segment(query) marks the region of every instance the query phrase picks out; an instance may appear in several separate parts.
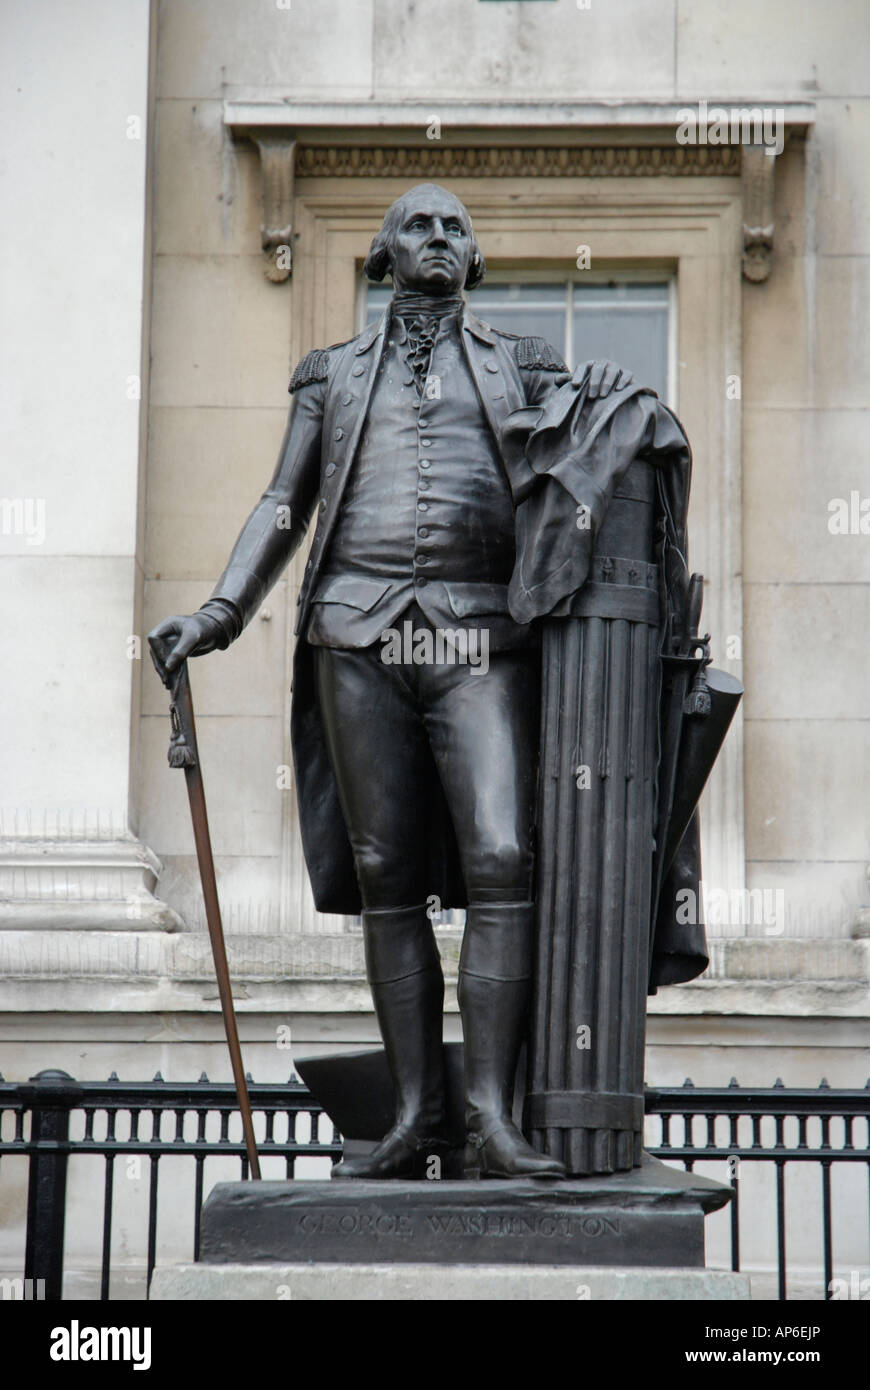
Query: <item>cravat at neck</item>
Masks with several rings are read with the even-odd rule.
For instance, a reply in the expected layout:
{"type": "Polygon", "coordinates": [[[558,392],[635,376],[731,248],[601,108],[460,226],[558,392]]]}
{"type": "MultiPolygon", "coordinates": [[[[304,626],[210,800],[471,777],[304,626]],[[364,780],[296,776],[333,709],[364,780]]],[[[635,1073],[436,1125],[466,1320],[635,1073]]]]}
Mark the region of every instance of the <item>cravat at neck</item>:
{"type": "Polygon", "coordinates": [[[419,318],[441,320],[460,311],[462,307],[462,295],[448,296],[432,296],[409,292],[395,294],[391,302],[391,311],[406,323],[419,318]]]}
{"type": "Polygon", "coordinates": [[[391,303],[391,311],[394,319],[399,322],[404,333],[403,343],[404,353],[418,392],[421,396],[425,385],[435,341],[442,329],[458,316],[462,306],[461,296],[434,297],[417,294],[406,293],[395,295],[391,303]]]}

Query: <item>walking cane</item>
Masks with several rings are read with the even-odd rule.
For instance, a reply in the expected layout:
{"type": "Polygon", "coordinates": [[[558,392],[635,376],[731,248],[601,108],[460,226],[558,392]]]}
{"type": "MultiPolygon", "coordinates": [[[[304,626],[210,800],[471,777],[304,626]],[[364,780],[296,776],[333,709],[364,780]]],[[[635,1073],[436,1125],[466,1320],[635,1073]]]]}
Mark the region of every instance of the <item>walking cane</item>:
{"type": "Polygon", "coordinates": [[[149,637],[152,658],[159,675],[170,692],[171,737],[168,754],[169,766],[184,768],[206,915],[226,1036],[242,1121],[251,1178],[261,1178],[249,1096],[243,1065],[230,981],[216,882],[202,775],[198,755],[193,707],[187,661],[182,661],[172,676],[168,675],[158,641],[149,637]]]}

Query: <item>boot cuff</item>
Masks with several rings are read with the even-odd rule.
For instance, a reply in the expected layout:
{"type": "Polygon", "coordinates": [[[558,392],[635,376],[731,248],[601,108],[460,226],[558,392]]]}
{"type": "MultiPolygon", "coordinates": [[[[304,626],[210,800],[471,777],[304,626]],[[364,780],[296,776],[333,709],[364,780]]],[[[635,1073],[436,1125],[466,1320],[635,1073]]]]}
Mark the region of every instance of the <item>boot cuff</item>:
{"type": "Polygon", "coordinates": [[[459,964],[462,973],[495,980],[527,980],[531,977],[532,955],[532,936],[535,910],[533,903],[480,903],[469,905],[459,964]]]}
{"type": "Polygon", "coordinates": [[[381,984],[405,978],[430,969],[441,969],[440,957],[435,940],[431,922],[427,915],[425,903],[417,906],[394,909],[367,911],[362,912],[367,978],[371,984],[381,984]]]}

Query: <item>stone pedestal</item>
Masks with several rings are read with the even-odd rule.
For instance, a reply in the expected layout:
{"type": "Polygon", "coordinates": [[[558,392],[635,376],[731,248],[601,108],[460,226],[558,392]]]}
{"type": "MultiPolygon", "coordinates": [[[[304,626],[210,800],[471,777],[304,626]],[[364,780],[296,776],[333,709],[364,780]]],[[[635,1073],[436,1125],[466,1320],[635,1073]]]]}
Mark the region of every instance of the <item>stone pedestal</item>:
{"type": "Polygon", "coordinates": [[[731,1189],[709,1179],[677,1170],[648,1157],[641,1168],[628,1173],[555,1182],[532,1181],[240,1182],[217,1184],[202,1210],[201,1262],[212,1265],[260,1262],[354,1264],[581,1266],[704,1269],[704,1215],[726,1204],[731,1189]]]}
{"type": "Polygon", "coordinates": [[[201,1262],[156,1269],[150,1291],[151,1300],[496,1301],[533,1300],[744,1300],[750,1297],[748,1276],[704,1269],[704,1216],[729,1200],[730,1188],[645,1157],[642,1167],[629,1173],[556,1182],[236,1182],[216,1185],[202,1210],[201,1262]]]}

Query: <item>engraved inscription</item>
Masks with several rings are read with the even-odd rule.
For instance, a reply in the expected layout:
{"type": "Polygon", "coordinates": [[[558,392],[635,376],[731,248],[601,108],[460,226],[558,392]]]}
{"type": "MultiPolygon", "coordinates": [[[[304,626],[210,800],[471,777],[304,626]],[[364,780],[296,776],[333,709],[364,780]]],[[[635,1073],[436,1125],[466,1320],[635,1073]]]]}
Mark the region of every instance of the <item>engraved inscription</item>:
{"type": "Polygon", "coordinates": [[[606,1234],[621,1235],[619,1220],[614,1218],[591,1216],[575,1217],[575,1224],[581,1234],[588,1237],[596,1237],[606,1234]]]}
{"type": "Polygon", "coordinates": [[[570,1217],[566,1214],[555,1214],[543,1216],[488,1213],[487,1212],[433,1213],[426,1218],[430,1231],[443,1235],[463,1235],[500,1237],[507,1236],[536,1235],[547,1237],[558,1236],[566,1237],[570,1235],[570,1217]]]}
{"type": "Polygon", "coordinates": [[[317,1210],[306,1211],[299,1216],[296,1230],[303,1235],[331,1235],[350,1236],[363,1235],[392,1236],[408,1238],[413,1236],[412,1217],[407,1214],[396,1214],[385,1212],[367,1212],[352,1208],[341,1211],[317,1210]]]}
{"type": "Polygon", "coordinates": [[[429,1229],[433,1234],[461,1236],[465,1235],[493,1237],[515,1236],[568,1237],[580,1235],[593,1238],[608,1234],[620,1236],[619,1218],[588,1215],[578,1216],[567,1213],[550,1213],[545,1215],[462,1211],[434,1213],[425,1218],[429,1229]]]}
{"type": "Polygon", "coordinates": [[[414,1224],[419,1223],[418,1230],[435,1237],[481,1237],[489,1239],[528,1237],[562,1240],[580,1237],[593,1239],[607,1235],[621,1237],[620,1218],[611,1216],[558,1212],[530,1213],[478,1210],[444,1210],[426,1213],[414,1212],[397,1213],[346,1208],[341,1210],[309,1209],[299,1214],[296,1220],[296,1233],[305,1236],[371,1237],[413,1239],[416,1233],[414,1224]]]}

